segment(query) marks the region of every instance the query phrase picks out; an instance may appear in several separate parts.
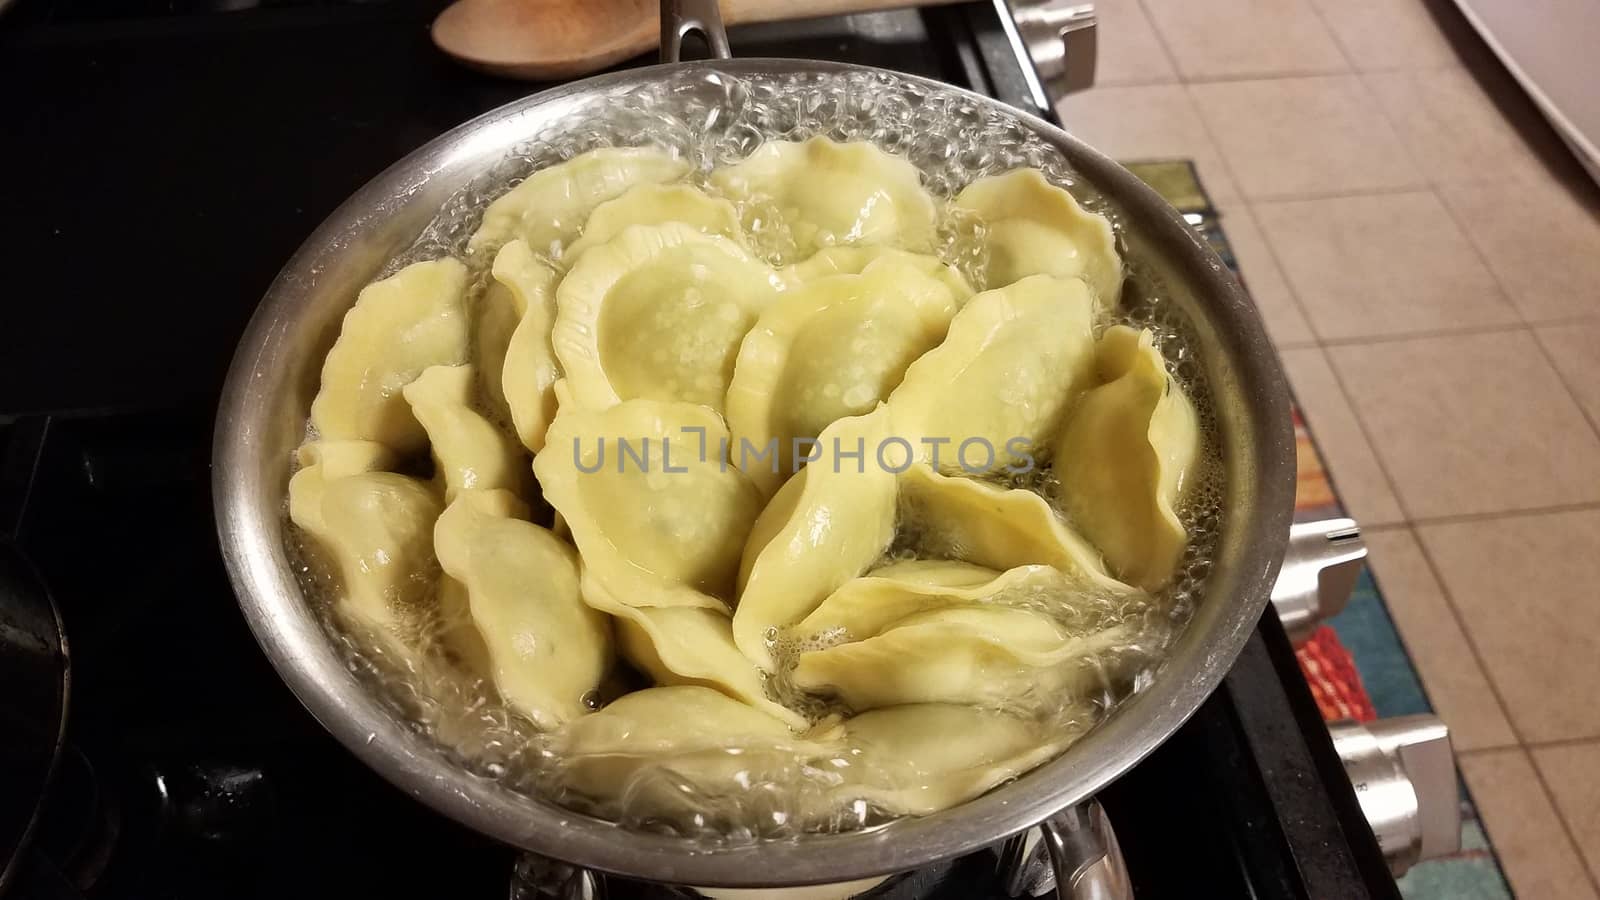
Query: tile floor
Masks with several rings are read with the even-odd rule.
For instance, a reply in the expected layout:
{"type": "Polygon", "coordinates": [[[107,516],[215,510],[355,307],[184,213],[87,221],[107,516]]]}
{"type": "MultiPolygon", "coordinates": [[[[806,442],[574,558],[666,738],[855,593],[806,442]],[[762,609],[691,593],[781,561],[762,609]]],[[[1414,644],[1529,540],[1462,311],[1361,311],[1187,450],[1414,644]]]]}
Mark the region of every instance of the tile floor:
{"type": "Polygon", "coordinates": [[[1600,898],[1600,457],[1600,189],[1596,189],[1448,0],[1101,0],[1101,86],[1068,99],[1060,109],[1066,127],[1119,159],[1186,157],[1196,160],[1339,490],[1368,533],[1372,566],[1431,699],[1453,730],[1463,771],[1514,888],[1525,898],[1600,898]]]}

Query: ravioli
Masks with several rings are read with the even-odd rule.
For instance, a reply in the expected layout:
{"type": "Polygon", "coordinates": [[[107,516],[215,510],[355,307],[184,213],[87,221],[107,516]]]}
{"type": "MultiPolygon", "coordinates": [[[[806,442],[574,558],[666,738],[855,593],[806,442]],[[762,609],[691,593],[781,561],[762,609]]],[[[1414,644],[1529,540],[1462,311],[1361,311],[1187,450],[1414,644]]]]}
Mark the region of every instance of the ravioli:
{"type": "Polygon", "coordinates": [[[747,225],[752,217],[761,217],[769,206],[786,225],[797,256],[804,257],[823,247],[839,245],[887,245],[918,252],[932,251],[936,238],[937,209],[932,197],[921,185],[920,173],[911,163],[865,142],[837,143],[821,136],[804,142],[768,141],[743,162],[712,172],[712,185],[746,208],[747,225]]]}
{"type": "Polygon", "coordinates": [[[896,432],[913,442],[921,461],[935,463],[943,471],[959,470],[976,475],[1000,470],[1023,471],[1037,464],[1069,404],[1092,382],[1094,301],[1088,288],[1081,280],[1038,275],[977,295],[954,317],[944,342],[911,364],[888,401],[896,432]]]}
{"type": "Polygon", "coordinates": [[[452,502],[464,489],[504,490],[520,496],[527,488],[526,459],[507,435],[473,409],[472,400],[476,379],[474,365],[431,366],[402,391],[414,414],[427,432],[438,472],[445,481],[445,502],[452,502]]]}
{"type": "Polygon", "coordinates": [[[872,264],[880,260],[890,259],[915,268],[923,274],[936,278],[950,290],[959,304],[964,304],[974,293],[971,286],[957,268],[930,254],[908,252],[885,246],[835,246],[821,249],[804,260],[788,265],[779,270],[779,276],[792,289],[823,278],[838,275],[860,274],[872,264]]]}
{"type": "Polygon", "coordinates": [[[528,509],[518,498],[504,490],[465,490],[440,515],[434,533],[439,562],[445,573],[465,587],[471,617],[486,646],[493,681],[502,699],[546,731],[589,712],[586,698],[594,692],[612,663],[611,638],[607,618],[582,602],[579,591],[579,561],[575,551],[544,528],[522,520],[528,509]]]}
{"type": "Polygon", "coordinates": [[[391,450],[372,442],[321,441],[302,446],[297,453],[301,466],[289,482],[290,519],[308,535],[313,549],[328,559],[339,584],[337,610],[382,638],[386,649],[406,660],[425,648],[435,616],[434,584],[437,568],[432,539],[433,524],[440,512],[440,502],[430,487],[417,479],[376,469],[395,460],[391,450]]]}
{"type": "Polygon", "coordinates": [[[547,446],[535,459],[534,468],[546,498],[566,522],[587,568],[612,597],[628,606],[694,606],[723,609],[733,596],[744,541],[761,509],[760,495],[741,472],[726,463],[727,430],[717,414],[694,403],[631,400],[600,411],[562,409],[551,426],[547,446]]]}
{"type": "Polygon", "coordinates": [[[974,798],[1046,761],[1078,738],[1092,721],[1088,710],[1069,718],[1069,727],[1042,728],[1038,723],[1006,713],[953,704],[927,703],[891,707],[867,712],[845,721],[845,742],[852,750],[855,773],[833,795],[842,799],[864,799],[880,810],[897,815],[925,815],[945,809],[974,798]]]}
{"type": "Polygon", "coordinates": [[[1054,568],[1042,565],[1019,566],[1003,573],[959,561],[912,560],[889,565],[845,583],[793,629],[800,636],[837,633],[855,641],[875,636],[896,622],[912,615],[954,606],[1036,601],[1051,592],[1059,596],[1070,594],[1069,580],[1054,568]]]}
{"type": "Polygon", "coordinates": [[[585,251],[557,289],[558,312],[553,331],[553,344],[575,403],[584,409],[602,409],[628,399],[677,400],[698,403],[721,413],[740,343],[759,315],[776,299],[783,285],[774,272],[734,242],[671,221],[658,226],[629,226],[611,241],[585,251]]]}
{"type": "Polygon", "coordinates": [[[978,215],[986,228],[985,243],[988,253],[987,275],[989,287],[1005,286],[1033,274],[1081,278],[1090,286],[1102,310],[1114,308],[1119,300],[1124,274],[1110,223],[1102,216],[1085,211],[1067,191],[1050,183],[1038,169],[1024,168],[976,180],[960,192],[953,203],[978,215]]]}
{"type": "MultiPolygon", "coordinates": [[[[838,275],[816,280],[786,294],[763,313],[742,343],[726,400],[727,420],[736,447],[773,448],[775,452],[744,469],[764,495],[770,496],[795,469],[797,439],[813,439],[837,419],[869,413],[899,384],[907,366],[942,340],[960,301],[943,282],[900,259],[885,257],[868,264],[860,275],[838,275]]],[[[746,456],[736,453],[736,463],[746,456]]]]}
{"type": "Polygon", "coordinates": [[[1044,614],[1027,610],[975,605],[939,609],[910,615],[873,637],[800,654],[792,674],[793,684],[805,690],[833,695],[857,712],[914,703],[968,703],[1008,709],[1043,709],[1065,697],[1085,700],[1107,687],[1096,657],[1131,638],[1133,630],[1125,625],[1086,636],[1073,635],[1044,614]]]}
{"type": "Polygon", "coordinates": [[[366,286],[344,319],[339,337],[324,361],[320,389],[311,406],[311,422],[320,438],[328,440],[363,440],[379,442],[404,455],[422,450],[427,436],[400,392],[428,366],[461,364],[467,355],[469,323],[465,306],[467,270],[460,262],[449,258],[412,264],[388,278],[366,286]]]}
{"type": "Polygon", "coordinates": [[[919,463],[900,475],[899,496],[903,533],[910,536],[920,557],[956,557],[966,562],[996,570],[1008,570],[1027,565],[1044,565],[1083,583],[1086,588],[1122,595],[1133,589],[1109,576],[1098,551],[1066,522],[1035,492],[1019,489],[1007,489],[972,479],[942,475],[919,463]]]}
{"type": "Polygon", "coordinates": [[[581,236],[567,248],[563,261],[570,266],[589,249],[611,241],[627,227],[635,225],[658,225],[670,222],[683,223],[704,233],[718,235],[742,244],[743,236],[736,208],[725,199],[713,197],[692,186],[680,184],[640,184],[625,193],[596,207],[583,227],[581,236]]]}
{"type": "Polygon", "coordinates": [[[1185,479],[1199,452],[1199,434],[1195,408],[1168,373],[1150,332],[1116,325],[1104,334],[1097,349],[1098,376],[1104,383],[1088,392],[1069,418],[1056,442],[1057,498],[1086,536],[1100,548],[1111,570],[1127,582],[1156,591],[1173,579],[1187,543],[1187,533],[1175,511],[1185,486],[1185,479]]]}
{"type": "Polygon", "coordinates": [[[659,685],[697,685],[712,688],[761,710],[798,729],[806,727],[807,719],[766,697],[762,675],[733,642],[731,620],[725,612],[701,607],[634,607],[618,602],[586,572],[582,578],[583,598],[592,607],[614,617],[619,648],[624,657],[659,685]]]}
{"type": "MultiPolygon", "coordinates": [[[[544,446],[545,433],[556,412],[555,383],[562,377],[552,344],[552,331],[557,312],[555,295],[557,276],[552,268],[537,258],[523,241],[515,240],[504,245],[495,257],[492,273],[499,290],[514,301],[517,319],[507,341],[502,363],[487,380],[497,382],[507,413],[520,442],[530,451],[536,453],[544,446]]],[[[481,364],[492,365],[486,355],[481,364]]]]}
{"type": "Polygon", "coordinates": [[[739,648],[767,672],[777,665],[768,642],[768,632],[803,619],[840,585],[867,570],[889,545],[894,536],[896,481],[894,473],[874,459],[889,434],[885,407],[866,415],[842,419],[827,427],[818,438],[821,454],[784,485],[754,522],[741,561],[739,602],[733,618],[734,639],[739,648]]]}
{"type": "Polygon", "coordinates": [[[480,227],[469,240],[469,250],[494,249],[511,240],[520,238],[534,251],[559,259],[566,244],[576,237],[593,210],[603,202],[618,197],[636,184],[675,182],[691,169],[688,163],[656,148],[602,148],[583,153],[563,163],[535,172],[486,207],[480,227]]]}

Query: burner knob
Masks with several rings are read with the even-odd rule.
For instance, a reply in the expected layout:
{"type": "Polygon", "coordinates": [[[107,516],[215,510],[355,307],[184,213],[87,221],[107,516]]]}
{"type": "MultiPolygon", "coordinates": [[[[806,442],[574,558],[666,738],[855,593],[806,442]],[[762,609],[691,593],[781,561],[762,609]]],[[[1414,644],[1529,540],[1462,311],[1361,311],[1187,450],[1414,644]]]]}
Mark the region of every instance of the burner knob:
{"type": "Polygon", "coordinates": [[[1271,594],[1272,604],[1292,642],[1299,646],[1310,638],[1320,624],[1342,611],[1347,604],[1361,570],[1367,551],[1356,523],[1347,517],[1293,525],[1280,573],[1271,594]]]}
{"type": "Polygon", "coordinates": [[[1034,103],[1048,116],[1058,101],[1070,93],[1093,86],[1096,60],[1096,18],[1093,4],[1066,0],[993,0],[1000,20],[1024,74],[1034,103]]]}
{"type": "Polygon", "coordinates": [[[1456,771],[1447,726],[1434,715],[1412,715],[1364,723],[1347,721],[1329,725],[1335,748],[1349,775],[1364,814],[1394,874],[1398,877],[1419,861],[1454,853],[1460,848],[1460,807],[1456,771]]]}

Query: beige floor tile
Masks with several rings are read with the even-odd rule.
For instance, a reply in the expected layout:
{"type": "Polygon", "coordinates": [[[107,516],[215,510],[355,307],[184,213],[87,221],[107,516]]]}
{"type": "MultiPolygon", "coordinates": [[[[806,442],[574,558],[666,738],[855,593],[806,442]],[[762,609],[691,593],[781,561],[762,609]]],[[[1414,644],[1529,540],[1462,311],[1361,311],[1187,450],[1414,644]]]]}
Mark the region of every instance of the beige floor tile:
{"type": "Polygon", "coordinates": [[[1339,72],[1349,68],[1334,39],[1308,0],[1143,0],[1182,75],[1189,79],[1339,72]]]}
{"type": "Polygon", "coordinates": [[[1600,881],[1600,741],[1537,748],[1532,750],[1534,762],[1547,784],[1551,786],[1557,810],[1565,822],[1595,878],[1600,881]]]}
{"type": "Polygon", "coordinates": [[[1449,727],[1454,748],[1458,751],[1517,745],[1517,739],[1455,615],[1409,529],[1364,532],[1369,551],[1369,563],[1379,583],[1383,597],[1436,711],[1449,727]]]}
{"type": "Polygon", "coordinates": [[[1194,160],[1205,188],[1217,202],[1237,197],[1237,191],[1187,92],[1181,84],[1097,88],[1067,97],[1057,108],[1066,129],[1116,160],[1125,161],[1185,158],[1194,160]]]}
{"type": "Polygon", "coordinates": [[[1345,55],[1356,69],[1367,71],[1436,67],[1454,62],[1458,58],[1440,24],[1428,10],[1424,0],[1313,0],[1318,11],[1335,35],[1345,55]]]}
{"type": "Polygon", "coordinates": [[[1526,329],[1333,347],[1327,351],[1410,519],[1536,508],[1600,500],[1600,442],[1526,329]]]}
{"type": "Polygon", "coordinates": [[[1280,355],[1302,413],[1315,439],[1335,488],[1352,517],[1366,527],[1403,521],[1404,516],[1385,475],[1322,351],[1314,347],[1282,351],[1280,355]]]}
{"type": "Polygon", "coordinates": [[[1593,686],[1600,682],[1600,616],[1594,615],[1600,598],[1600,510],[1490,518],[1418,527],[1418,533],[1465,625],[1521,739],[1530,742],[1600,737],[1600,704],[1593,703],[1593,686]]]}
{"type": "Polygon", "coordinates": [[[1540,327],[1535,331],[1570,389],[1595,423],[1600,424],[1600,319],[1540,327]]]}
{"type": "Polygon", "coordinates": [[[1524,750],[1498,750],[1468,755],[1458,761],[1506,874],[1516,895],[1527,900],[1593,900],[1597,895],[1571,842],[1547,796],[1524,750]]]}
{"type": "Polygon", "coordinates": [[[1094,5],[1097,19],[1096,37],[1097,41],[1095,83],[1099,85],[1118,85],[1175,82],[1178,76],[1161,42],[1138,0],[1096,0],[1094,5]]]}
{"type": "Polygon", "coordinates": [[[1453,67],[1433,70],[1377,73],[1365,76],[1365,82],[1426,176],[1435,183],[1542,177],[1544,165],[1466,69],[1453,67]]]}
{"type": "Polygon", "coordinates": [[[1373,114],[1375,103],[1356,75],[1197,84],[1189,86],[1201,114],[1245,196],[1251,199],[1318,196],[1423,187],[1424,181],[1387,120],[1373,114]]]}
{"type": "Polygon", "coordinates": [[[1263,229],[1316,333],[1325,340],[1431,332],[1465,327],[1520,324],[1519,312],[1505,300],[1492,275],[1436,195],[1432,191],[1299,201],[1262,202],[1254,205],[1263,229]]]}
{"type": "Polygon", "coordinates": [[[1233,202],[1220,210],[1222,226],[1249,292],[1261,314],[1273,343],[1279,347],[1315,343],[1315,338],[1253,216],[1244,202],[1233,202]]]}
{"type": "Polygon", "coordinates": [[[1600,205],[1593,185],[1575,191],[1553,180],[1541,179],[1530,182],[1507,181],[1448,184],[1439,190],[1499,278],[1509,297],[1531,321],[1600,314],[1600,205]]]}

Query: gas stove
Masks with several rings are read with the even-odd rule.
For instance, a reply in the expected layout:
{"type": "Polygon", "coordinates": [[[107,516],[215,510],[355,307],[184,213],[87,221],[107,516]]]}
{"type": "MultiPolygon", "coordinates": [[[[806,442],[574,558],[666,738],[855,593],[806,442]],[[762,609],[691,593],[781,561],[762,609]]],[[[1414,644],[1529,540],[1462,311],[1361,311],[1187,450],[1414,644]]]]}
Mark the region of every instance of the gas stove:
{"type": "MultiPolygon", "coordinates": [[[[0,245],[11,251],[0,360],[0,529],[29,561],[59,607],[71,653],[70,719],[56,773],[8,895],[29,898],[406,897],[496,898],[689,896],[683,889],[602,878],[504,847],[433,813],[359,764],[302,709],[266,662],[241,618],[222,567],[211,516],[209,457],[212,411],[235,341],[278,266],[325,215],[369,177],[440,131],[535,88],[473,74],[445,62],[426,39],[437,3],[200,0],[23,0],[0,21],[0,111],[23,139],[0,142],[0,165],[20,176],[0,199],[0,245]]],[[[1389,868],[1276,617],[1270,610],[1224,684],[1177,735],[1098,797],[1110,824],[1086,812],[1080,836],[1118,849],[1134,894],[1142,900],[1183,897],[1352,898],[1397,896],[1389,868]]],[[[1019,60],[1019,33],[986,1],[946,7],[733,29],[735,54],[843,59],[935,77],[1038,110],[1042,81],[1019,60]]],[[[1015,842],[884,882],[866,897],[998,899],[1045,887],[1042,849],[1015,842]]]]}

